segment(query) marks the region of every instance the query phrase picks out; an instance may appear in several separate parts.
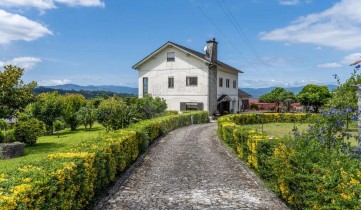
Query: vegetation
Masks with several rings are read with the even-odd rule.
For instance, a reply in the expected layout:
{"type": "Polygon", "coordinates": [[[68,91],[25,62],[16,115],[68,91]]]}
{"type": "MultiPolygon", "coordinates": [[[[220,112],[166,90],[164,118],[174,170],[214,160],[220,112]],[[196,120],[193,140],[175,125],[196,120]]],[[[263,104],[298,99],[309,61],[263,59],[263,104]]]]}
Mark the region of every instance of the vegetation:
{"type": "Polygon", "coordinates": [[[83,126],[84,124],[85,129],[90,131],[93,126],[93,125],[95,122],[96,121],[97,109],[95,109],[93,103],[89,102],[88,102],[86,106],[80,108],[78,112],[76,113],[77,117],[77,119],[83,126]]]}
{"type": "Polygon", "coordinates": [[[22,142],[30,146],[35,145],[38,138],[40,136],[45,132],[45,127],[44,123],[36,119],[31,119],[26,121],[22,121],[16,124],[14,132],[14,136],[16,140],[17,141],[22,142]]]}
{"type": "Polygon", "coordinates": [[[64,120],[70,127],[72,131],[75,131],[79,124],[79,122],[76,114],[80,109],[86,105],[86,101],[85,97],[79,94],[67,94],[61,98],[63,98],[63,111],[62,116],[64,120]]]}
{"type": "Polygon", "coordinates": [[[279,87],[275,88],[275,89],[268,93],[263,95],[259,98],[260,102],[271,103],[276,103],[276,108],[278,113],[281,110],[279,109],[280,103],[284,103],[286,106],[287,111],[289,111],[291,107],[291,103],[295,102],[296,100],[296,98],[293,92],[287,91],[286,89],[279,87]]]}
{"type": "MultiPolygon", "coordinates": [[[[147,120],[134,124],[129,128],[110,133],[94,139],[90,139],[70,148],[65,152],[56,152],[41,159],[41,161],[31,160],[21,163],[20,167],[4,169],[0,167],[0,207],[8,209],[84,209],[88,207],[92,198],[103,189],[108,186],[111,182],[115,181],[117,176],[138,157],[144,147],[160,136],[170,132],[171,130],[194,123],[203,123],[209,121],[208,112],[193,112],[180,115],[173,115],[147,120]]],[[[71,139],[70,142],[76,139],[71,139]]]]}
{"type": "Polygon", "coordinates": [[[103,91],[99,90],[95,91],[85,90],[75,91],[77,90],[72,90],[54,89],[41,86],[39,86],[35,88],[34,87],[33,92],[36,94],[34,95],[39,95],[42,93],[50,93],[57,92],[61,95],[72,94],[78,94],[82,95],[87,99],[93,99],[95,98],[106,99],[113,96],[117,96],[122,98],[131,97],[137,97],[132,94],[123,93],[119,93],[108,91],[103,91]]]}
{"type": "MultiPolygon", "coordinates": [[[[310,120],[313,122],[309,129],[305,132],[301,132],[296,128],[293,129],[293,136],[274,138],[270,140],[269,136],[241,125],[256,123],[259,119],[256,114],[232,115],[222,117],[218,121],[219,125],[218,130],[220,138],[232,147],[237,153],[238,157],[242,159],[264,179],[269,187],[292,207],[296,209],[357,209],[361,208],[359,200],[361,193],[361,175],[359,171],[361,164],[359,160],[355,159],[348,140],[351,136],[344,128],[346,122],[345,111],[336,109],[331,109],[327,111],[324,111],[314,119],[310,120]]],[[[287,122],[290,118],[289,114],[282,117],[275,114],[268,116],[263,118],[269,122],[273,118],[274,122],[287,122]]],[[[292,119],[296,122],[304,122],[307,115],[298,114],[296,118],[292,119]]]]}
{"type": "Polygon", "coordinates": [[[9,65],[5,66],[3,71],[0,71],[0,119],[8,119],[14,117],[18,112],[23,110],[28,104],[34,100],[34,95],[32,91],[35,86],[37,85],[35,81],[28,84],[25,84],[21,78],[24,72],[23,68],[16,67],[16,66],[9,65]]]}
{"type": "Polygon", "coordinates": [[[327,87],[326,86],[322,86],[312,84],[306,85],[298,95],[297,97],[301,104],[307,107],[313,106],[315,112],[318,113],[319,109],[322,105],[326,104],[331,97],[331,95],[327,87]]]}
{"type": "Polygon", "coordinates": [[[358,69],[355,68],[353,72],[350,77],[350,78],[347,79],[345,83],[341,83],[340,78],[336,75],[334,75],[335,79],[336,79],[339,86],[337,89],[332,92],[332,96],[330,100],[328,101],[327,105],[328,107],[332,107],[340,109],[345,108],[351,108],[353,111],[358,109],[357,104],[357,97],[356,93],[357,87],[354,85],[361,84],[361,75],[359,74],[358,73],[358,69]]]}

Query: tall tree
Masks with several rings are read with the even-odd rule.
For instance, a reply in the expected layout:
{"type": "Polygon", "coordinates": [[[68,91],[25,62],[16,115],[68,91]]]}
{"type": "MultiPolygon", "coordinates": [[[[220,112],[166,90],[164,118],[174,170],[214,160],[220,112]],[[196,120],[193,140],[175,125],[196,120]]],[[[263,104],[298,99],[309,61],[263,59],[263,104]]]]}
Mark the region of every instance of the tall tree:
{"type": "Polygon", "coordinates": [[[28,110],[33,114],[31,115],[45,123],[48,134],[49,133],[53,134],[53,124],[57,119],[61,118],[63,111],[63,103],[61,97],[57,92],[52,92],[54,93],[43,93],[38,96],[36,102],[32,104],[30,104],[30,106],[28,110]]]}
{"type": "Polygon", "coordinates": [[[0,71],[0,118],[10,118],[15,116],[18,112],[23,110],[27,105],[35,99],[33,92],[33,88],[37,87],[37,83],[33,81],[27,84],[25,84],[21,78],[24,72],[24,69],[13,65],[9,65],[4,67],[3,71],[0,71]]]}
{"type": "Polygon", "coordinates": [[[330,92],[326,86],[322,86],[311,84],[307,85],[306,85],[298,95],[297,97],[301,104],[308,107],[311,106],[313,107],[315,112],[318,113],[319,108],[326,103],[331,96],[330,92]]]}
{"type": "Polygon", "coordinates": [[[85,97],[79,94],[65,94],[67,95],[63,96],[63,118],[66,124],[69,125],[72,131],[75,131],[79,124],[79,122],[76,114],[80,109],[86,105],[86,101],[85,97]]]}

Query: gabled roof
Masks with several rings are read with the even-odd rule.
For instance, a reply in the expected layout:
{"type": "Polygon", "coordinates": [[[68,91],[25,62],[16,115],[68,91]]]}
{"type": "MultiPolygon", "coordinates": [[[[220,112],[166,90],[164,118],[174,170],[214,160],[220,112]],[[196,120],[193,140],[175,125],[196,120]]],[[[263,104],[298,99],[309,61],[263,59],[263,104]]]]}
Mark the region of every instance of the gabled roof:
{"type": "MultiPolygon", "coordinates": [[[[211,62],[205,59],[206,55],[197,51],[193,50],[178,44],[169,41],[163,45],[147,56],[134,65],[132,68],[135,69],[139,68],[139,66],[145,62],[153,56],[162,50],[166,47],[170,45],[171,45],[185,52],[190,54],[199,59],[200,59],[205,62],[211,64],[211,62]]],[[[218,60],[215,63],[215,64],[232,70],[236,71],[240,73],[244,73],[243,72],[225,63],[218,60]]]]}
{"type": "Polygon", "coordinates": [[[226,101],[232,101],[232,98],[227,95],[221,95],[217,100],[218,103],[226,101]]]}
{"type": "Polygon", "coordinates": [[[238,96],[241,98],[250,98],[253,96],[248,93],[240,89],[238,89],[238,96]]]}

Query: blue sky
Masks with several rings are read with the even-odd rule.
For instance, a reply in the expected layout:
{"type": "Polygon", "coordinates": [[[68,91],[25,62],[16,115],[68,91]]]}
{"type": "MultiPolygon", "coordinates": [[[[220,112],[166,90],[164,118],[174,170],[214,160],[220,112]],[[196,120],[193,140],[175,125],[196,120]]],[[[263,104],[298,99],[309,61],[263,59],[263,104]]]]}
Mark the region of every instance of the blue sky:
{"type": "Polygon", "coordinates": [[[25,68],[24,81],[36,80],[39,85],[53,85],[70,83],[84,85],[114,85],[137,86],[137,72],[131,66],[169,40],[201,52],[208,39],[215,37],[219,43],[218,52],[219,59],[245,72],[239,76],[240,87],[299,86],[310,83],[321,84],[334,84],[335,80],[332,75],[336,74],[345,80],[353,70],[348,65],[361,57],[361,0],[355,0],[182,0],[134,0],[130,1],[120,0],[0,0],[0,65],[15,64],[25,68]]]}

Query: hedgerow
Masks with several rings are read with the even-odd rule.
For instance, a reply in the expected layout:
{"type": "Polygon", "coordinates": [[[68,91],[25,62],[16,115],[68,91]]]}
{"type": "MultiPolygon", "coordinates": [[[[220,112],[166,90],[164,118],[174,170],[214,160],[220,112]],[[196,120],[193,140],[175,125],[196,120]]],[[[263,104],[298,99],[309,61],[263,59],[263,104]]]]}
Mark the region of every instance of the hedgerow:
{"type": "MultiPolygon", "coordinates": [[[[296,130],[294,138],[288,137],[277,139],[270,139],[269,137],[250,129],[242,127],[243,122],[256,123],[257,117],[255,114],[236,115],[231,115],[219,118],[218,123],[218,133],[220,138],[232,147],[239,157],[263,179],[270,188],[290,206],[296,209],[361,209],[361,164],[359,160],[352,157],[349,153],[350,147],[345,144],[344,140],[348,135],[342,130],[346,120],[342,115],[343,111],[333,109],[318,116],[314,115],[298,114],[293,118],[303,122],[308,121],[315,122],[310,127],[310,131],[305,133],[298,133],[296,130]]],[[[280,122],[281,119],[288,123],[292,114],[286,114],[282,117],[277,114],[265,114],[264,118],[271,122],[280,122]]]]}
{"type": "Polygon", "coordinates": [[[118,175],[122,173],[128,166],[134,162],[141,152],[145,151],[150,142],[176,128],[193,124],[209,122],[208,112],[194,112],[180,115],[174,115],[162,117],[144,121],[134,124],[129,129],[124,129],[109,133],[99,138],[82,142],[77,146],[65,153],[57,153],[49,155],[46,159],[28,164],[16,169],[4,171],[0,170],[0,209],[83,209],[88,207],[93,197],[109,185],[110,183],[115,181],[118,175]]]}

